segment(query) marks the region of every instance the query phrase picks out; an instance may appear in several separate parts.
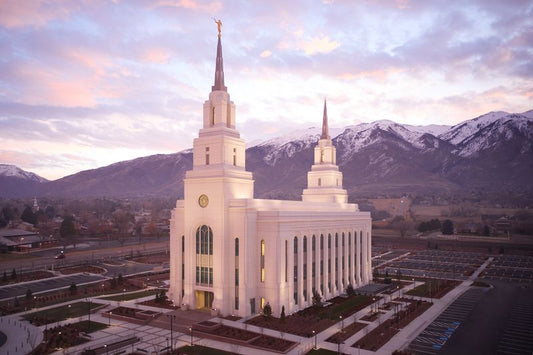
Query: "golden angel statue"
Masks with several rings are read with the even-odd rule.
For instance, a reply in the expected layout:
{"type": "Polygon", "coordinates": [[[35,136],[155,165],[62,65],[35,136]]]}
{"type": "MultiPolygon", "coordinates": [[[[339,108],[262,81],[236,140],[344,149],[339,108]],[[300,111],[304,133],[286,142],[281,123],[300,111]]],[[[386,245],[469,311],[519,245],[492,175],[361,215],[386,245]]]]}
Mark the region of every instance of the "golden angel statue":
{"type": "Polygon", "coordinates": [[[218,29],[218,35],[220,38],[221,34],[221,31],[222,23],[220,19],[216,20],[218,19],[213,18],[213,19],[217,25],[218,29]]]}

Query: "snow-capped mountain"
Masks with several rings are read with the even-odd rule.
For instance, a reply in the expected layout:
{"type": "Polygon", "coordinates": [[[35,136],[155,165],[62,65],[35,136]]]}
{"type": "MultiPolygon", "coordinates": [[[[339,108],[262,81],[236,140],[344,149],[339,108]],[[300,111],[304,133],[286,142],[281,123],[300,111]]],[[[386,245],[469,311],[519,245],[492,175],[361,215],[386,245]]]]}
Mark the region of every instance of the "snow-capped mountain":
{"type": "Polygon", "coordinates": [[[0,176],[5,177],[10,177],[17,178],[23,180],[37,182],[44,182],[48,181],[48,180],[37,175],[31,172],[26,171],[21,169],[14,165],[0,164],[0,176]]]}
{"type": "Polygon", "coordinates": [[[510,114],[502,111],[497,111],[495,112],[490,112],[470,120],[468,120],[451,127],[450,129],[443,133],[438,137],[453,144],[458,144],[478,131],[497,120],[510,114]]]}
{"type": "MultiPolygon", "coordinates": [[[[384,120],[350,126],[340,129],[330,129],[330,134],[337,149],[338,164],[344,175],[344,186],[352,197],[413,193],[420,194],[447,194],[516,192],[522,195],[533,196],[533,110],[518,114],[510,114],[503,112],[492,112],[451,127],[433,125],[427,126],[406,125],[384,120]]],[[[185,172],[192,168],[192,154],[191,149],[174,154],[150,156],[78,173],[52,182],[35,182],[25,192],[26,196],[41,195],[60,196],[129,196],[150,195],[183,196],[183,180],[185,172]]],[[[255,196],[259,198],[275,198],[300,199],[302,190],[307,185],[307,173],[313,163],[313,149],[321,134],[321,129],[316,127],[292,132],[287,135],[250,145],[246,152],[246,169],[253,172],[255,183],[255,196]]],[[[0,196],[11,196],[13,191],[3,181],[0,185],[0,196]]]]}

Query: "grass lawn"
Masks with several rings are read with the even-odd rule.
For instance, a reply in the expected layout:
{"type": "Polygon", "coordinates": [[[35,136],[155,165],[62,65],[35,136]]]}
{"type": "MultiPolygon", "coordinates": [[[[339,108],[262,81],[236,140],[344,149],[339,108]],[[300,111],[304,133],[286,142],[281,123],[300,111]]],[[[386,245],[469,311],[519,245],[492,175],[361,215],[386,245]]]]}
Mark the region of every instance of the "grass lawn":
{"type": "Polygon", "coordinates": [[[178,349],[177,350],[179,354],[191,354],[212,355],[229,355],[234,354],[234,353],[212,348],[196,345],[192,346],[185,346],[178,349]]]}
{"type": "Polygon", "coordinates": [[[124,293],[124,298],[122,294],[113,295],[115,296],[103,297],[102,299],[114,301],[124,301],[136,299],[148,296],[155,295],[155,294],[161,292],[158,290],[147,290],[143,291],[133,293],[125,294],[124,293]]]}
{"type": "Polygon", "coordinates": [[[364,295],[359,295],[355,296],[351,296],[343,302],[339,304],[333,305],[324,309],[318,316],[322,318],[339,319],[339,316],[342,315],[346,317],[356,312],[359,309],[356,307],[363,305],[371,303],[371,297],[364,295]],[[346,314],[347,311],[351,314],[346,314]],[[353,310],[353,312],[350,311],[353,310]]]}
{"type": "Polygon", "coordinates": [[[97,331],[102,330],[108,327],[108,325],[103,323],[92,321],[85,320],[80,322],[72,324],[74,326],[83,332],[90,333],[97,331]]]}
{"type": "Polygon", "coordinates": [[[31,313],[24,316],[24,319],[28,320],[32,320],[35,318],[39,318],[46,319],[48,324],[49,323],[55,322],[71,318],[87,315],[89,308],[93,309],[101,306],[100,304],[91,302],[77,302],[72,304],[40,311],[31,313]]]}

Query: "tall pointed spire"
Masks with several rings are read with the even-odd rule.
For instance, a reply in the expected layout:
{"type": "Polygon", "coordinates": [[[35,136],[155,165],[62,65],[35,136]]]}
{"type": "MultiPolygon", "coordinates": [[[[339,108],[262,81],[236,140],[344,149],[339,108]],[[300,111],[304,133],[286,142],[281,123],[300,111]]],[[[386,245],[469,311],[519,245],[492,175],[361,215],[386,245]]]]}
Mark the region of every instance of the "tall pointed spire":
{"type": "Polygon", "coordinates": [[[324,101],[324,108],[323,119],[322,132],[321,139],[330,139],[328,125],[327,109],[326,102],[326,98],[324,101]]]}
{"type": "Polygon", "coordinates": [[[219,33],[218,39],[216,63],[214,84],[212,87],[212,91],[227,91],[227,87],[224,84],[224,80],[223,61],[222,52],[221,37],[219,33]]]}

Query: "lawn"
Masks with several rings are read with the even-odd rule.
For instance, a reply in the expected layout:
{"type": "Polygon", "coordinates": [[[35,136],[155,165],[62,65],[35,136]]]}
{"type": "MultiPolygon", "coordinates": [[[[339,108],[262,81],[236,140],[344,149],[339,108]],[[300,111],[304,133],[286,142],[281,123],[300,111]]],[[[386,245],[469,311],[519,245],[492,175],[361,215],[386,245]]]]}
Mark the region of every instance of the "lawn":
{"type": "Polygon", "coordinates": [[[71,318],[79,317],[88,314],[89,307],[92,309],[102,306],[100,304],[91,302],[77,302],[72,304],[49,309],[31,313],[24,316],[24,319],[31,320],[34,324],[38,325],[47,324],[71,318]]]}
{"type": "Polygon", "coordinates": [[[177,353],[180,354],[189,354],[194,355],[192,354],[205,355],[230,355],[234,354],[234,353],[212,348],[196,345],[192,346],[185,346],[178,349],[177,348],[177,353]]]}
{"type": "Polygon", "coordinates": [[[161,291],[158,290],[148,290],[144,291],[136,292],[134,293],[124,294],[124,297],[122,294],[118,294],[113,296],[106,297],[102,297],[102,299],[114,301],[124,301],[136,299],[154,295],[159,292],[161,291]]]}
{"type": "Polygon", "coordinates": [[[405,293],[408,295],[422,297],[440,298],[448,292],[457,286],[460,282],[449,280],[430,279],[425,282],[425,283],[405,293]]]}
{"type": "Polygon", "coordinates": [[[102,330],[108,327],[108,325],[103,323],[92,321],[85,320],[80,322],[71,324],[81,331],[87,333],[91,333],[97,331],[102,330]]]}

